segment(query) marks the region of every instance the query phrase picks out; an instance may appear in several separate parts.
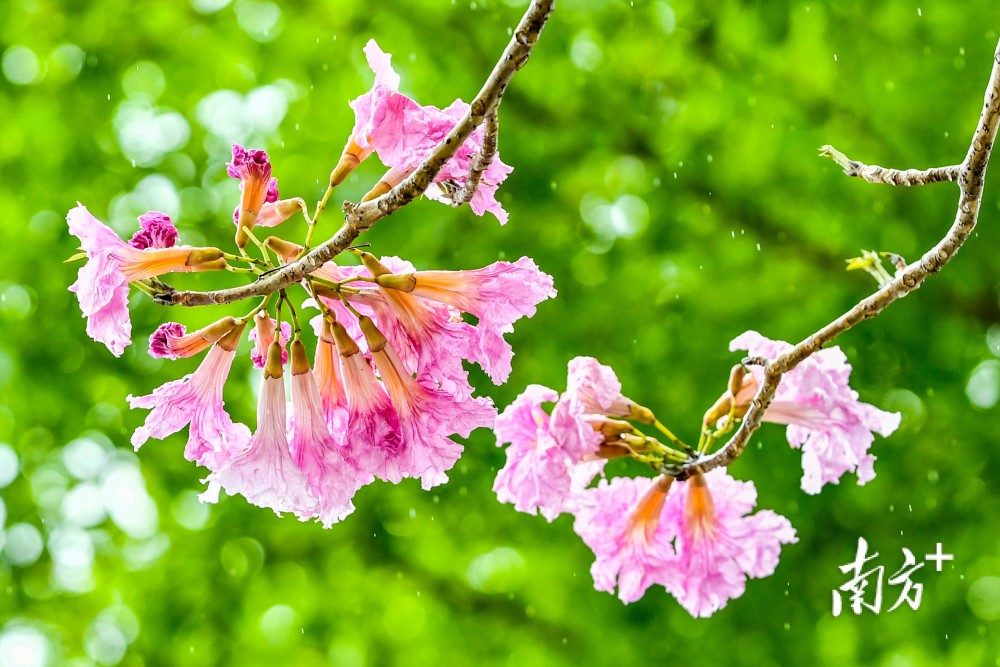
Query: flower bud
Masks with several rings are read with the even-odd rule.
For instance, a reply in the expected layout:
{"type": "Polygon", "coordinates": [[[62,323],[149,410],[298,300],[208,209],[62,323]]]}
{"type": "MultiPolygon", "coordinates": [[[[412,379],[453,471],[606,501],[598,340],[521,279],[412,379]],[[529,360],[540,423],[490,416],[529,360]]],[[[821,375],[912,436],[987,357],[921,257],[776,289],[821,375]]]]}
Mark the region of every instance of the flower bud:
{"type": "Polygon", "coordinates": [[[371,272],[374,277],[378,278],[379,276],[392,273],[391,271],[380,262],[375,256],[370,253],[364,251],[360,253],[360,257],[365,267],[371,272]]]}
{"type": "Polygon", "coordinates": [[[359,323],[368,345],[369,349],[372,353],[380,352],[386,347],[387,341],[384,335],[379,331],[372,319],[366,316],[359,317],[359,323]]]}
{"type": "Polygon", "coordinates": [[[372,148],[362,149],[351,137],[345,147],[339,160],[330,177],[330,187],[334,187],[342,183],[353,170],[373,152],[372,148]]]}
{"type": "Polygon", "coordinates": [[[351,357],[360,352],[360,349],[355,341],[351,337],[344,326],[338,322],[330,323],[334,340],[342,357],[351,357]]]}
{"type": "Polygon", "coordinates": [[[302,246],[282,239],[274,236],[270,236],[264,241],[264,245],[271,250],[286,263],[290,262],[299,256],[302,250],[302,246]]]}
{"type": "Polygon", "coordinates": [[[276,339],[268,348],[267,359],[264,368],[264,378],[279,378],[283,377],[282,359],[284,351],[276,339]]]}
{"type": "Polygon", "coordinates": [[[311,369],[305,347],[300,338],[296,337],[292,342],[290,346],[291,350],[291,371],[293,376],[300,375],[310,372],[311,369]]]}
{"type": "Polygon", "coordinates": [[[265,203],[262,207],[259,216],[257,217],[256,224],[263,227],[273,227],[287,220],[300,211],[305,215],[307,211],[305,201],[299,197],[265,203]]]}
{"type": "Polygon", "coordinates": [[[414,273],[408,273],[404,274],[385,274],[376,276],[376,284],[381,287],[398,290],[409,293],[413,291],[417,282],[414,273]]]}
{"type": "Polygon", "coordinates": [[[227,352],[235,352],[245,330],[246,324],[242,323],[236,325],[216,342],[216,345],[227,352]]]}
{"type": "Polygon", "coordinates": [[[186,265],[193,271],[210,271],[225,270],[227,265],[223,251],[217,248],[211,247],[206,247],[202,248],[193,248],[190,253],[186,261],[186,265]]]}

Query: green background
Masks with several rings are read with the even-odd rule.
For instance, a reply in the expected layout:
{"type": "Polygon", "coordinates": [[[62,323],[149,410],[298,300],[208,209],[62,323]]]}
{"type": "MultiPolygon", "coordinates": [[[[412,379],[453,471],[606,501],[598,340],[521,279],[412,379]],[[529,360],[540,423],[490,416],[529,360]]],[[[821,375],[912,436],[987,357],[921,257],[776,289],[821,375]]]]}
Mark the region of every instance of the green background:
{"type": "MultiPolygon", "coordinates": [[[[78,267],[61,262],[75,250],[63,217],[78,200],[125,235],[149,208],[174,215],[185,243],[228,243],[238,184],[225,176],[224,161],[234,139],[269,150],[284,195],[316,201],[353,122],[348,103],[372,84],[361,48],[371,36],[393,56],[405,93],[438,107],[475,94],[520,17],[524,2],[352,2],[7,0],[0,4],[0,321],[0,481],[0,664],[145,665],[707,665],[866,664],[892,666],[1000,664],[1000,502],[996,433],[1000,364],[997,174],[988,179],[980,228],[952,264],[909,297],[839,339],[855,367],[851,383],[865,401],[904,413],[900,431],[875,443],[877,479],[859,488],[852,475],[815,497],[799,491],[800,464],[779,427],[766,425],[730,472],[758,484],[759,505],[790,517],[801,541],[784,549],[776,572],[708,620],[694,620],[658,587],[629,607],[591,587],[591,555],[563,516],[552,524],[497,504],[490,485],[504,458],[486,429],[473,433],[448,485],[423,493],[415,482],[372,485],[358,493],[356,513],[329,531],[228,498],[210,509],[196,503],[201,472],[182,458],[183,434],[132,453],[128,436],[146,415],[124,401],[194,369],[199,360],[149,360],[143,338],[167,318],[192,326],[219,318],[220,311],[167,311],[136,296],[132,305],[135,343],[120,360],[87,338],[70,285],[78,267]],[[846,580],[837,567],[852,560],[859,536],[867,539],[889,576],[901,565],[904,546],[921,558],[940,541],[955,560],[938,573],[928,564],[913,577],[924,585],[920,609],[831,617],[831,591],[846,580]]],[[[429,201],[417,201],[364,236],[378,254],[399,254],[422,268],[474,268],[528,254],[553,276],[561,295],[516,327],[514,373],[502,388],[475,371],[476,385],[502,408],[529,382],[564,388],[566,362],[575,355],[595,355],[616,369],[629,396],[653,408],[677,433],[690,439],[738,356],[727,352],[728,340],[747,329],[798,341],[875,288],[866,274],[843,272],[844,260],[866,249],[890,250],[914,260],[948,229],[958,196],[954,184],[899,190],[849,179],[816,152],[826,142],[863,161],[906,168],[959,163],[978,117],[998,35],[995,2],[647,2],[563,0],[501,107],[501,155],[515,170],[499,194],[512,219],[507,226],[429,201]]],[[[234,418],[254,424],[255,373],[242,355],[225,389],[234,418]]],[[[372,159],[335,193],[355,201],[382,173],[372,159]]],[[[193,288],[236,283],[238,277],[183,276],[171,282],[193,288]]],[[[304,226],[295,220],[281,230],[297,240],[304,226]]],[[[640,468],[617,462],[614,474],[639,474],[640,468]]],[[[886,586],[884,609],[894,604],[899,588],[886,586]]],[[[333,233],[336,205],[319,231],[333,233]]]]}

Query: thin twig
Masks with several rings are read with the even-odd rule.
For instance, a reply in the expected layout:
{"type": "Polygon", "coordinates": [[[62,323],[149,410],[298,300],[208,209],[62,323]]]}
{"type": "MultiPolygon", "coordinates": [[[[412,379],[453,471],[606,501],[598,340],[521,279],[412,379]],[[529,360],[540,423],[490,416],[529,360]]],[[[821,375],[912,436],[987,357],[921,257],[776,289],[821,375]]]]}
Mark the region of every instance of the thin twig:
{"type": "Polygon", "coordinates": [[[829,158],[843,168],[845,175],[860,178],[870,183],[904,186],[924,185],[939,182],[953,182],[958,180],[961,165],[955,165],[931,168],[923,170],[913,169],[901,170],[882,167],[878,165],[868,165],[851,159],[830,145],[826,145],[820,148],[820,155],[829,158]]]}
{"type": "Polygon", "coordinates": [[[493,109],[486,116],[484,120],[484,136],[481,148],[472,161],[468,178],[462,190],[456,194],[454,199],[456,204],[468,203],[473,196],[481,180],[482,175],[492,162],[496,154],[498,145],[498,119],[497,110],[493,109]]]}
{"type": "Polygon", "coordinates": [[[359,235],[378,221],[421,195],[429,186],[439,171],[489,113],[496,110],[512,77],[526,63],[555,4],[555,0],[533,0],[496,65],[464,116],[413,173],[385,195],[361,204],[344,203],[345,223],[331,238],[302,257],[254,283],[234,288],[205,292],[175,290],[156,298],[160,304],[193,306],[223,304],[275,292],[301,280],[350,246],[359,235]]]}
{"type": "Polygon", "coordinates": [[[675,470],[664,469],[679,480],[687,479],[693,474],[728,465],[742,454],[753,432],[757,430],[784,374],[856,324],[877,315],[890,304],[918,288],[927,277],[939,271],[958,251],[974,230],[978,217],[986,170],[1000,119],[1000,43],[997,44],[990,80],[985,93],[983,109],[967,155],[959,167],[958,180],[960,196],[954,221],[946,235],[917,261],[898,272],[894,279],[842,315],[766,365],[763,380],[740,426],[723,448],[710,456],[694,460],[675,470]]]}

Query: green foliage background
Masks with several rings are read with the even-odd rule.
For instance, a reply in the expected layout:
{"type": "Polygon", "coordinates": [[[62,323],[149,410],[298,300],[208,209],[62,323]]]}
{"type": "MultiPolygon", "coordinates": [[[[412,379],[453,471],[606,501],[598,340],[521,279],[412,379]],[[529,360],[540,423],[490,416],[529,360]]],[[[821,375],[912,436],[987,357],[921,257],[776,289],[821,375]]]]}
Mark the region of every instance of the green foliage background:
{"type": "MultiPolygon", "coordinates": [[[[1000,364],[997,174],[988,177],[980,229],[944,273],[839,341],[854,363],[853,385],[865,400],[904,413],[899,433],[875,443],[877,479],[859,488],[851,476],[814,498],[799,491],[799,459],[778,427],[766,426],[730,472],[757,483],[761,506],[790,517],[801,541],[784,549],[777,571],[709,620],[694,620],[659,588],[629,607],[592,588],[589,553],[564,517],[550,524],[496,503],[490,485],[504,458],[485,429],[473,434],[449,484],[427,493],[413,483],[368,486],[356,497],[357,513],[329,531],[251,507],[237,497],[205,509],[194,498],[202,473],[182,458],[183,434],[132,454],[128,436],[146,414],[128,410],[125,400],[194,369],[197,359],[163,363],[146,358],[144,336],[168,317],[194,326],[220,313],[168,310],[134,299],[135,343],[120,360],[87,338],[70,285],[77,267],[61,263],[77,246],[65,229],[64,214],[78,199],[124,234],[145,209],[170,212],[187,242],[226,243],[238,191],[223,166],[232,139],[269,149],[284,194],[316,201],[352,124],[348,102],[371,86],[361,47],[372,36],[393,56],[407,94],[440,106],[475,95],[521,14],[523,1],[397,2],[7,0],[0,5],[0,243],[4,249],[0,288],[0,438],[17,454],[19,474],[0,493],[0,665],[575,665],[995,665],[1000,648],[1000,503],[996,433],[1000,364]],[[924,587],[920,609],[831,617],[831,596],[861,536],[869,540],[889,576],[901,565],[903,546],[922,557],[940,541],[956,558],[938,574],[929,564],[914,576],[924,587]],[[11,649],[25,637],[43,637],[48,663],[11,649]]],[[[554,276],[561,295],[516,328],[514,374],[502,388],[475,374],[479,388],[503,407],[529,382],[563,388],[568,359],[590,354],[615,367],[629,395],[652,408],[676,431],[691,438],[738,356],[727,352],[728,340],[747,329],[798,341],[874,289],[864,274],[844,273],[844,260],[869,247],[915,258],[943,234],[955,213],[956,188],[893,189],[850,180],[815,153],[826,142],[863,161],[905,167],[960,162],[979,113],[998,35],[998,8],[988,0],[743,2],[561,0],[528,67],[514,79],[501,110],[501,153],[516,169],[501,191],[510,224],[420,200],[367,234],[377,253],[401,255],[422,268],[471,268],[528,254],[554,276]]],[[[227,404],[236,418],[253,425],[255,380],[244,359],[227,384],[227,404]]],[[[382,173],[368,162],[335,195],[355,201],[382,173]]],[[[206,287],[234,280],[184,276],[175,283],[206,287]]],[[[615,464],[616,474],[640,473],[638,468],[615,464]]],[[[900,590],[887,586],[885,608],[900,590]]],[[[282,229],[301,236],[301,221],[282,229]]]]}

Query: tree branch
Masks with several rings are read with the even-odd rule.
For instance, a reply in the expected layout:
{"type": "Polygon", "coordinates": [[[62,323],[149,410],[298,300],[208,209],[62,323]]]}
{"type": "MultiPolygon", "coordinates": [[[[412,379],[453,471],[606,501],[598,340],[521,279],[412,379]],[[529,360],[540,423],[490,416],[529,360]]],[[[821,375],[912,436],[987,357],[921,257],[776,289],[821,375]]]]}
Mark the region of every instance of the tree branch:
{"type": "Polygon", "coordinates": [[[870,183],[907,186],[922,185],[938,182],[952,182],[958,180],[961,165],[955,165],[931,168],[924,170],[911,169],[903,170],[882,167],[877,165],[869,165],[850,159],[843,153],[828,144],[820,148],[820,155],[829,158],[843,168],[845,175],[860,178],[870,183]]]}
{"type": "Polygon", "coordinates": [[[990,79],[985,94],[983,109],[967,155],[957,171],[960,196],[954,221],[946,235],[917,261],[900,271],[894,279],[839,317],[765,365],[764,378],[741,424],[723,448],[713,454],[690,462],[675,471],[663,470],[679,479],[686,479],[699,471],[703,472],[732,463],[745,449],[753,432],[757,430],[784,374],[859,322],[876,316],[890,304],[918,288],[927,277],[937,272],[952,259],[971,234],[977,223],[986,171],[1000,120],[1000,43],[998,43],[990,79]]]}
{"type": "Polygon", "coordinates": [[[459,204],[468,203],[473,196],[481,180],[482,174],[491,164],[496,154],[498,145],[498,119],[497,110],[493,109],[484,119],[484,136],[481,149],[472,161],[469,175],[464,187],[455,197],[455,202],[459,204]]]}
{"type": "Polygon", "coordinates": [[[350,246],[363,231],[421,195],[427,188],[444,165],[488,115],[495,112],[512,77],[528,60],[542,30],[554,7],[555,0],[533,0],[500,58],[467,112],[442,141],[411,175],[381,197],[358,204],[344,202],[345,223],[330,239],[301,258],[259,278],[255,283],[233,288],[207,292],[172,290],[154,297],[159,304],[194,306],[224,304],[257,296],[264,296],[299,282],[350,246]]]}

